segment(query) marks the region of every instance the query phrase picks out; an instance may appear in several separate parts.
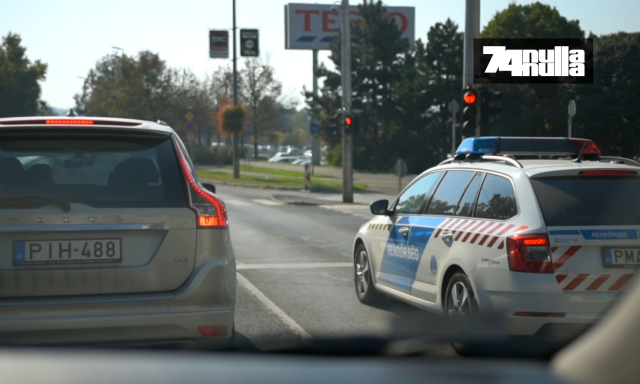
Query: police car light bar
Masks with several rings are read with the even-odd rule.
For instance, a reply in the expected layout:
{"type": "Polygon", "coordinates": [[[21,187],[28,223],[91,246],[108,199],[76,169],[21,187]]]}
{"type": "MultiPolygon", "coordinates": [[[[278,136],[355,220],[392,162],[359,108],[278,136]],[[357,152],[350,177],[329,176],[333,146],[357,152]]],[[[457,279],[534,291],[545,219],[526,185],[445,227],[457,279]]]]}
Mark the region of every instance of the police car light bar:
{"type": "Polygon", "coordinates": [[[521,137],[472,137],[464,139],[456,151],[456,155],[496,155],[501,154],[524,155],[546,155],[575,156],[579,155],[582,150],[582,155],[600,155],[600,151],[593,141],[585,139],[553,138],[521,137]]]}

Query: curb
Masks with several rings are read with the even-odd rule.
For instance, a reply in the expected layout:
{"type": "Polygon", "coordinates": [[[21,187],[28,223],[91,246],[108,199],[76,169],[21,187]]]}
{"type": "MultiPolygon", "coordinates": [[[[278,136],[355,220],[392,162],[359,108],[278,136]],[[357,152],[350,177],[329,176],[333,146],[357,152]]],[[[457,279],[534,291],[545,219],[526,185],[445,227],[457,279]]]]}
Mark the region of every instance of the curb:
{"type": "Polygon", "coordinates": [[[291,191],[303,191],[299,188],[274,186],[267,187],[259,185],[251,184],[238,183],[226,182],[216,180],[208,179],[201,179],[214,185],[221,185],[238,187],[242,187],[260,189],[276,190],[291,191]]]}
{"type": "Polygon", "coordinates": [[[270,195],[270,199],[274,201],[288,205],[312,206],[316,206],[320,205],[320,204],[308,202],[309,201],[296,200],[290,201],[279,199],[274,195],[270,195]]]}

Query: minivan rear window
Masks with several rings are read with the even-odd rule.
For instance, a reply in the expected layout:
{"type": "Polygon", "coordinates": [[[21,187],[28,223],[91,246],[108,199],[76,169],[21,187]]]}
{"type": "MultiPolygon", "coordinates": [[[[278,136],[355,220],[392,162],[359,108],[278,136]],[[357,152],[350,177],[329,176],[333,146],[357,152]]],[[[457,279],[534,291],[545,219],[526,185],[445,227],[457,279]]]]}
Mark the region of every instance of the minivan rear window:
{"type": "Polygon", "coordinates": [[[620,176],[572,176],[568,177],[557,177],[535,178],[530,179],[547,226],[607,226],[638,225],[640,217],[640,177],[620,176]]]}
{"type": "Polygon", "coordinates": [[[188,207],[184,183],[171,140],[168,136],[158,136],[122,134],[85,134],[59,132],[55,134],[0,135],[0,198],[12,196],[43,196],[55,198],[72,203],[80,203],[96,207],[188,207]]]}

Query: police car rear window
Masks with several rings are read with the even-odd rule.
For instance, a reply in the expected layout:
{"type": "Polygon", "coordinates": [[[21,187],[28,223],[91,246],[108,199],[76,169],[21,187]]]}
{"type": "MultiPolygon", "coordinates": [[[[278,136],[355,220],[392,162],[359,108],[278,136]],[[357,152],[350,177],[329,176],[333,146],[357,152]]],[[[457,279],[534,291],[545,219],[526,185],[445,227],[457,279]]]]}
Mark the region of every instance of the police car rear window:
{"type": "Polygon", "coordinates": [[[161,137],[124,134],[109,135],[99,134],[65,134],[61,132],[55,134],[21,135],[3,135],[0,139],[0,198],[11,196],[45,196],[96,207],[112,208],[123,207],[187,207],[187,201],[184,183],[171,140],[166,136],[161,137]]]}
{"type": "Polygon", "coordinates": [[[638,225],[640,216],[640,177],[596,176],[572,176],[564,177],[532,178],[531,182],[539,203],[545,222],[546,226],[575,226],[638,225]]]}

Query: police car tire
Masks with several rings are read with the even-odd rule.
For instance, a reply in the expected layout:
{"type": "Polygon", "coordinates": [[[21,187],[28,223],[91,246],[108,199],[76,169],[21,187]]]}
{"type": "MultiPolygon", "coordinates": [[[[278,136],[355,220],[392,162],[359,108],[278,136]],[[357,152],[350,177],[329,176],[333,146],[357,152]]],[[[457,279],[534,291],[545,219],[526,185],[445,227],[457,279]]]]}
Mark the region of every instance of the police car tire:
{"type": "Polygon", "coordinates": [[[364,245],[360,244],[357,248],[354,257],[354,285],[357,297],[361,303],[373,306],[382,303],[386,296],[378,292],[373,284],[373,281],[371,271],[371,265],[369,261],[369,256],[364,245]],[[364,292],[360,292],[358,281],[359,278],[357,265],[359,256],[363,251],[366,256],[366,260],[368,267],[364,275],[364,279],[368,282],[364,292]]]}
{"type": "MultiPolygon", "coordinates": [[[[457,272],[449,279],[445,293],[445,301],[443,307],[445,315],[449,316],[448,309],[449,301],[452,289],[456,283],[462,283],[467,291],[468,297],[470,304],[470,310],[472,313],[476,310],[475,301],[475,296],[468,277],[462,272],[457,272]]],[[[459,354],[463,356],[469,356],[473,355],[473,351],[464,343],[452,342],[451,345],[454,350],[459,354]]]]}

